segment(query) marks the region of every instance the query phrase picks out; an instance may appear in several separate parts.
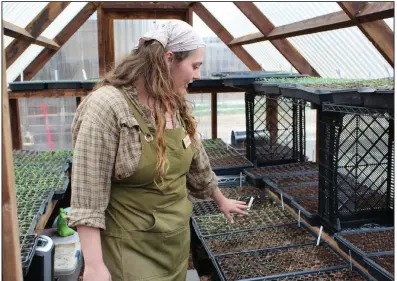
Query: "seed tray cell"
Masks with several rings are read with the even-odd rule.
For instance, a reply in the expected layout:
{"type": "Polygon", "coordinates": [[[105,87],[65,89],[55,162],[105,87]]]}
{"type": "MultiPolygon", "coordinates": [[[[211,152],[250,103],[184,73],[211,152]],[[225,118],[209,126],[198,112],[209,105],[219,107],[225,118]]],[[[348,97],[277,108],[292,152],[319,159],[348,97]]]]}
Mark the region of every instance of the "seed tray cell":
{"type": "MultiPolygon", "coordinates": [[[[193,202],[193,216],[197,216],[216,215],[221,213],[215,201],[213,200],[204,200],[206,201],[193,202]]],[[[255,198],[254,199],[250,210],[265,210],[269,208],[273,208],[275,206],[275,202],[271,200],[266,196],[237,196],[235,197],[230,197],[228,198],[241,201],[245,201],[248,205],[251,197],[255,198]]]]}
{"type": "Polygon", "coordinates": [[[202,236],[211,235],[241,231],[281,225],[293,223],[294,221],[293,217],[286,211],[282,211],[281,207],[275,206],[274,207],[270,207],[265,210],[251,210],[249,216],[237,214],[233,215],[234,223],[230,224],[224,216],[224,214],[195,217],[193,217],[193,225],[198,236],[202,236]]]}
{"type": "Polygon", "coordinates": [[[306,227],[299,227],[295,224],[291,224],[282,226],[256,230],[226,234],[225,235],[207,236],[203,240],[208,252],[215,256],[221,254],[232,253],[255,250],[290,246],[293,245],[299,245],[309,243],[315,241],[315,237],[309,233],[306,227]]]}
{"type": "Polygon", "coordinates": [[[307,197],[305,198],[296,198],[291,201],[291,205],[294,210],[298,213],[299,211],[301,212],[301,216],[311,225],[318,225],[320,220],[320,218],[318,214],[318,210],[319,202],[318,197],[307,197]]]}
{"type": "Polygon", "coordinates": [[[387,281],[394,280],[394,252],[390,252],[386,254],[377,254],[369,255],[368,257],[364,258],[365,264],[366,262],[366,267],[371,275],[377,279],[375,280],[382,281],[387,281]]]}
{"type": "Polygon", "coordinates": [[[230,198],[235,198],[243,196],[259,196],[264,195],[264,191],[260,189],[253,186],[241,186],[243,187],[227,188],[220,188],[221,191],[225,197],[230,198]]]}
{"type": "Polygon", "coordinates": [[[350,251],[355,260],[364,266],[365,264],[363,259],[367,254],[381,252],[394,251],[394,228],[373,229],[358,231],[348,231],[340,233],[336,233],[334,237],[339,247],[348,254],[350,249],[350,251]]]}
{"type": "Polygon", "coordinates": [[[22,266],[23,274],[25,277],[27,273],[31,264],[35,251],[37,245],[38,239],[37,235],[33,234],[31,235],[24,235],[20,236],[20,242],[21,260],[22,266]]]}
{"type": "Polygon", "coordinates": [[[33,215],[35,216],[24,217],[20,219],[23,219],[18,222],[19,226],[20,234],[22,236],[26,235],[30,235],[34,233],[36,225],[37,225],[38,218],[37,215],[33,215]]]}
{"type": "Polygon", "coordinates": [[[283,194],[292,198],[303,197],[318,197],[319,192],[319,188],[318,184],[314,184],[316,185],[311,185],[292,187],[284,187],[279,189],[283,192],[283,194]]]}
{"type": "Polygon", "coordinates": [[[68,176],[64,176],[59,182],[58,186],[56,187],[54,191],[53,200],[62,200],[67,190],[68,184],[69,186],[70,179],[68,176]]]}
{"type": "Polygon", "coordinates": [[[319,175],[316,171],[316,173],[301,175],[286,176],[264,177],[263,180],[266,186],[277,188],[291,186],[296,186],[309,183],[318,183],[319,181],[319,175]]]}
{"type": "Polygon", "coordinates": [[[359,269],[355,268],[354,267],[352,271],[350,268],[345,268],[343,269],[330,271],[326,271],[308,274],[287,277],[277,278],[268,279],[268,281],[324,281],[373,281],[373,279],[369,277],[359,269]]]}
{"type": "Polygon", "coordinates": [[[346,262],[330,248],[325,245],[316,246],[315,245],[302,246],[278,249],[256,251],[256,252],[232,254],[231,255],[217,256],[216,260],[223,275],[225,280],[229,281],[234,280],[243,280],[247,279],[254,280],[262,280],[291,275],[292,276],[302,272],[312,273],[332,268],[337,269],[346,266],[346,262]]]}

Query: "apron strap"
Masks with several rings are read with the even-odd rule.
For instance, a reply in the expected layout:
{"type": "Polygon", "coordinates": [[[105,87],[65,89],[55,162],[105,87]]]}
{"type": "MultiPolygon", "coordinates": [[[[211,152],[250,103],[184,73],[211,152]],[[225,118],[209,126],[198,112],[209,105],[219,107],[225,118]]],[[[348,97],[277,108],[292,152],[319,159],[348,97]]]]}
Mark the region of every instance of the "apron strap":
{"type": "Polygon", "coordinates": [[[145,137],[150,136],[153,140],[153,137],[146,123],[136,107],[128,97],[123,89],[120,89],[125,99],[129,105],[131,110],[133,113],[139,125],[141,130],[145,135],[145,137]]]}
{"type": "Polygon", "coordinates": [[[180,127],[181,125],[184,129],[186,133],[187,132],[186,125],[184,121],[185,120],[182,120],[181,116],[179,111],[177,111],[176,116],[180,124],[180,127]]]}

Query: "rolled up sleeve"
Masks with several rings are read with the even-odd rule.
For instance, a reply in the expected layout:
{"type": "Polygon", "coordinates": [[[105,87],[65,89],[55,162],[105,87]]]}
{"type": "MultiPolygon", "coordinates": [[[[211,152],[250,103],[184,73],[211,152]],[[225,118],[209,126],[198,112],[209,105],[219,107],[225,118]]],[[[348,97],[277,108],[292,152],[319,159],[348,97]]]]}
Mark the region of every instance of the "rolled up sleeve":
{"type": "Polygon", "coordinates": [[[217,177],[211,168],[209,160],[204,148],[202,145],[200,151],[195,154],[193,158],[189,172],[187,175],[187,186],[192,196],[200,199],[204,199],[209,198],[216,189],[218,189],[218,182],[217,177]]]}

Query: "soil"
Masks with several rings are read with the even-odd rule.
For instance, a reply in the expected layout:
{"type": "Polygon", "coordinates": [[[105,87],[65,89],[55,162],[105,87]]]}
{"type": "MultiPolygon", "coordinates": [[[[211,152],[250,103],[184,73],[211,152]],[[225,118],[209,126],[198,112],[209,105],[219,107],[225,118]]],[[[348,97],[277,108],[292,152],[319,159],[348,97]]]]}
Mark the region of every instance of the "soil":
{"type": "Polygon", "coordinates": [[[288,277],[279,279],[280,278],[274,279],[270,279],[267,281],[320,281],[318,280],[325,281],[366,281],[366,279],[357,272],[353,270],[347,269],[342,269],[342,270],[327,272],[315,273],[303,275],[295,276],[288,277]]]}
{"type": "Polygon", "coordinates": [[[305,175],[289,176],[277,177],[273,177],[269,179],[270,182],[278,186],[286,186],[311,182],[318,182],[319,180],[319,174],[317,173],[312,173],[314,174],[305,175]]]}
{"type": "Polygon", "coordinates": [[[261,177],[278,174],[288,174],[297,172],[318,171],[318,167],[319,166],[314,163],[310,162],[307,162],[303,163],[295,163],[282,165],[265,167],[256,168],[247,170],[248,173],[257,176],[261,177]]]}
{"type": "Polygon", "coordinates": [[[310,213],[314,214],[318,213],[318,209],[319,203],[318,198],[301,198],[303,199],[299,199],[295,200],[300,206],[310,213]]]}
{"type": "Polygon", "coordinates": [[[217,257],[220,266],[227,280],[235,280],[246,279],[256,277],[267,276],[290,273],[294,272],[312,270],[319,270],[323,268],[345,265],[347,263],[329,248],[322,245],[318,246],[312,245],[293,248],[272,250],[268,250],[250,253],[242,253],[217,257]]]}
{"type": "Polygon", "coordinates": [[[221,191],[225,197],[230,198],[235,198],[240,196],[259,195],[263,195],[263,191],[260,189],[253,186],[241,186],[243,187],[229,188],[220,188],[221,191]]]}
{"type": "Polygon", "coordinates": [[[394,276],[394,255],[379,255],[381,256],[377,256],[371,257],[372,260],[384,269],[394,276]]]}
{"type": "Polygon", "coordinates": [[[271,248],[283,246],[296,245],[314,241],[315,239],[305,228],[301,228],[294,224],[277,227],[240,233],[236,233],[205,238],[205,242],[213,254],[219,254],[237,252],[248,250],[253,250],[271,248]]]}
{"type": "Polygon", "coordinates": [[[282,188],[281,190],[287,195],[294,198],[299,197],[318,196],[319,192],[319,186],[317,185],[310,185],[306,186],[303,186],[287,188],[282,188]]]}
{"type": "Polygon", "coordinates": [[[252,168],[252,166],[251,162],[249,160],[242,156],[223,156],[225,157],[215,159],[209,158],[210,164],[212,168],[221,167],[225,167],[242,166],[251,165],[252,168]]]}
{"type": "Polygon", "coordinates": [[[360,233],[342,234],[341,237],[345,239],[352,244],[362,251],[366,253],[382,252],[387,251],[394,251],[394,230],[387,230],[383,231],[371,231],[360,233]]]}

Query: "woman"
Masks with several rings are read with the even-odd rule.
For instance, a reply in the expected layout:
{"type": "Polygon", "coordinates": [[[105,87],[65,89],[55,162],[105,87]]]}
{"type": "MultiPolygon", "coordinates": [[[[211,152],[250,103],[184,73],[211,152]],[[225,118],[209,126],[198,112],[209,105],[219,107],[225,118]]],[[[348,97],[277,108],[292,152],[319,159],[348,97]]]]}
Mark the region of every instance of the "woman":
{"type": "Polygon", "coordinates": [[[135,50],[112,71],[106,75],[101,85],[82,102],[77,111],[72,126],[74,149],[72,183],[72,212],[68,225],[76,226],[80,237],[85,262],[84,281],[125,281],[142,280],[185,281],[190,242],[189,220],[193,206],[187,197],[189,189],[191,195],[200,198],[212,197],[226,217],[232,222],[231,212],[245,214],[246,203],[225,198],[217,187],[217,179],[210,166],[208,158],[198,138],[197,127],[185,99],[187,85],[199,77],[199,70],[203,60],[205,44],[191,26],[181,21],[170,21],[144,36],[135,50]]]}

